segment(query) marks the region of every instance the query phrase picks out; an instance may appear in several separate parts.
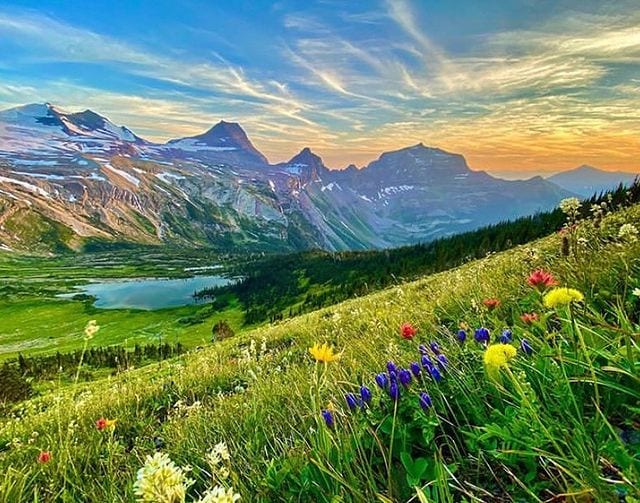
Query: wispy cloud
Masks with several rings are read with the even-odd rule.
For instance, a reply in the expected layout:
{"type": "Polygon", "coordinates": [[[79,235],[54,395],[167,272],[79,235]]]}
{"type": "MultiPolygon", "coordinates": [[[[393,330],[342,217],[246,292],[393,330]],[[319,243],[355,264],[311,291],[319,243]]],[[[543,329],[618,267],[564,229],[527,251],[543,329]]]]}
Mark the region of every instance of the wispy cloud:
{"type": "MultiPolygon", "coordinates": [[[[636,161],[640,80],[632,78],[640,72],[640,9],[633,9],[634,0],[607,3],[607,9],[582,8],[576,1],[538,18],[531,15],[498,24],[488,18],[484,29],[450,33],[438,26],[446,7],[410,0],[377,0],[369,4],[333,2],[329,5],[312,3],[292,12],[284,2],[271,10],[269,21],[260,13],[250,30],[269,29],[268,52],[251,43],[234,53],[232,23],[220,22],[220,31],[209,24],[185,27],[191,37],[221,41],[205,51],[197,43],[194,50],[162,50],[135,37],[116,36],[21,9],[0,10],[0,49],[5,40],[17,48],[15,59],[8,53],[0,64],[0,105],[49,99],[73,108],[93,108],[155,140],[198,133],[220,117],[242,122],[256,143],[273,160],[283,160],[307,144],[318,150],[331,166],[343,166],[352,161],[362,164],[387,150],[422,141],[466,154],[474,166],[552,170],[582,162],[629,169],[636,161]],[[118,85],[78,77],[72,69],[80,66],[118,75],[118,85]],[[65,75],[28,75],[30,69],[39,67],[71,68],[65,75]]],[[[463,25],[464,13],[448,6],[448,13],[463,25]]]]}

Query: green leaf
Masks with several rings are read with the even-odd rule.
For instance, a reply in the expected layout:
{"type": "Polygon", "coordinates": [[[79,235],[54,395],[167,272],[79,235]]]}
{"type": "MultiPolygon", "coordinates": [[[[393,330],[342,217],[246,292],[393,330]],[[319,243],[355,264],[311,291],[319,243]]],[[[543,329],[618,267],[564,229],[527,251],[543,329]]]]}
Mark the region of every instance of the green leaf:
{"type": "Polygon", "coordinates": [[[414,461],[408,452],[401,452],[400,457],[402,463],[407,473],[407,480],[409,485],[412,486],[418,485],[424,476],[428,466],[428,461],[424,458],[416,458],[414,461]]]}

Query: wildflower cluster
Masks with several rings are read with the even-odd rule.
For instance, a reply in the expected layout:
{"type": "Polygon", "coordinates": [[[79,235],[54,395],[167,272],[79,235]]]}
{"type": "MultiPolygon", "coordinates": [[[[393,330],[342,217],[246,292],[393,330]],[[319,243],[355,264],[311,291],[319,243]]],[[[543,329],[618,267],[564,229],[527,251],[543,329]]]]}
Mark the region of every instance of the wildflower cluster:
{"type": "MultiPolygon", "coordinates": [[[[138,471],[136,480],[134,484],[134,492],[139,503],[185,503],[188,489],[194,484],[194,480],[187,478],[187,474],[190,469],[177,466],[166,453],[157,452],[152,456],[147,456],[144,466],[138,471]]],[[[210,466],[212,479],[216,485],[205,492],[200,499],[194,501],[194,503],[234,503],[241,498],[232,488],[224,484],[230,473],[228,464],[230,460],[230,455],[225,443],[220,441],[207,456],[207,460],[210,466]]]]}
{"type": "MultiPolygon", "coordinates": [[[[385,371],[378,373],[374,378],[375,383],[381,394],[379,403],[384,404],[385,397],[395,404],[404,396],[415,395],[417,403],[422,410],[426,411],[432,407],[432,399],[425,389],[428,384],[433,385],[441,382],[446,374],[450,362],[440,348],[439,344],[434,341],[427,346],[422,343],[419,347],[419,361],[410,362],[406,367],[398,366],[392,361],[387,362],[385,371]],[[409,392],[414,387],[414,393],[409,392]]],[[[363,384],[356,393],[352,392],[346,393],[344,397],[347,408],[352,412],[360,410],[365,410],[371,406],[373,398],[371,387],[363,384]]],[[[328,408],[322,411],[322,417],[326,425],[330,428],[335,427],[335,420],[333,412],[328,408]]]]}
{"type": "Polygon", "coordinates": [[[220,442],[207,454],[206,458],[211,470],[211,475],[214,482],[220,483],[228,478],[230,474],[229,461],[230,463],[230,455],[227,446],[225,442],[220,442]]]}
{"type": "Polygon", "coordinates": [[[571,220],[575,220],[582,205],[579,199],[575,197],[569,197],[571,198],[566,198],[559,202],[559,206],[562,212],[571,220]]]}
{"type": "Polygon", "coordinates": [[[134,491],[139,502],[150,503],[181,503],[185,501],[187,489],[195,482],[187,477],[187,470],[179,467],[164,453],[158,452],[151,456],[147,456],[144,466],[140,468],[137,474],[137,478],[134,484],[134,491]]]}
{"type": "Polygon", "coordinates": [[[626,243],[633,243],[637,241],[639,232],[636,226],[629,223],[624,223],[620,228],[618,232],[618,238],[622,241],[626,243]]]}

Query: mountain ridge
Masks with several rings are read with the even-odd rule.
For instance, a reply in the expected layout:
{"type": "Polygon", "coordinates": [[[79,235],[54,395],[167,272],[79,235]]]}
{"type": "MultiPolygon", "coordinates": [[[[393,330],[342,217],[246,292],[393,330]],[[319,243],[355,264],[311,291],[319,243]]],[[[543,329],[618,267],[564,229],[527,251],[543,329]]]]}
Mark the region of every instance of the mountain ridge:
{"type": "Polygon", "coordinates": [[[633,173],[617,171],[608,171],[589,165],[584,164],[575,168],[557,173],[546,179],[561,187],[576,193],[584,197],[588,197],[595,194],[605,192],[615,188],[621,184],[627,186],[631,185],[638,175],[633,173]]]}
{"type": "Polygon", "coordinates": [[[149,142],[91,110],[69,114],[50,104],[36,104],[10,109],[0,113],[0,243],[15,247],[46,246],[47,234],[66,235],[61,245],[74,247],[87,239],[105,239],[152,243],[173,242],[194,245],[276,250],[319,248],[330,250],[381,248],[423,242],[551,208],[570,193],[543,179],[512,183],[469,168],[463,155],[419,143],[382,154],[362,169],[330,170],[309,147],[304,147],[287,162],[270,164],[238,123],[220,121],[201,134],[160,143],[149,142]],[[28,214],[32,223],[26,226],[19,223],[28,214]]]}

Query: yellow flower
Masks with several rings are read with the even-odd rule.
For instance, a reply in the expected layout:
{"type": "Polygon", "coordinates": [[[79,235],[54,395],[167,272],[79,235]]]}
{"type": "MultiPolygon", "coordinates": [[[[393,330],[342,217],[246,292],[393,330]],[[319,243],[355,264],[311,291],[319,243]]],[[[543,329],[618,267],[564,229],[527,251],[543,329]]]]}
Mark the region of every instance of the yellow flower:
{"type": "Polygon", "coordinates": [[[334,353],[333,346],[329,346],[325,343],[321,345],[315,343],[313,347],[309,348],[309,353],[314,357],[316,361],[321,362],[327,363],[335,361],[339,359],[340,355],[334,353]]]}
{"type": "Polygon", "coordinates": [[[516,349],[514,346],[507,344],[493,344],[487,348],[484,354],[484,364],[489,375],[494,378],[498,377],[500,368],[506,367],[509,361],[516,356],[516,349]]]}
{"type": "Polygon", "coordinates": [[[580,302],[584,300],[583,294],[577,290],[569,288],[564,287],[560,288],[554,288],[545,295],[543,300],[546,308],[553,308],[562,305],[566,305],[575,302],[580,302]]]}

